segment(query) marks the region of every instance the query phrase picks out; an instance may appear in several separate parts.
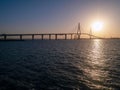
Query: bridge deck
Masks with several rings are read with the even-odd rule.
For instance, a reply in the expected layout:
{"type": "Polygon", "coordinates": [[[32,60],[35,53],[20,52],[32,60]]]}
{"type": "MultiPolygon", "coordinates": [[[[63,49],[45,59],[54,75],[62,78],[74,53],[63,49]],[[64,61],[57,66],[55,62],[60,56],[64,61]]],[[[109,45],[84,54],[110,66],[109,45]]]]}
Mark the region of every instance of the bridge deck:
{"type": "MultiPolygon", "coordinates": [[[[23,38],[23,36],[32,36],[32,41],[34,38],[34,36],[40,35],[42,40],[43,40],[45,35],[49,36],[49,39],[51,39],[51,36],[54,35],[55,36],[55,40],[56,38],[57,40],[59,35],[63,35],[65,38],[63,39],[67,39],[67,36],[70,35],[71,37],[71,39],[73,39],[73,35],[78,37],[78,34],[76,33],[42,33],[38,34],[0,34],[0,37],[3,37],[3,40],[8,40],[8,38],[6,37],[11,36],[19,36],[21,41],[23,38]]],[[[101,38],[94,35],[91,35],[87,33],[80,33],[79,36],[82,35],[86,35],[90,37],[91,38],[92,37],[99,38],[101,38]]],[[[76,38],[79,39],[81,38],[76,38]]],[[[75,39],[75,38],[74,37],[74,39],[75,39]]]]}

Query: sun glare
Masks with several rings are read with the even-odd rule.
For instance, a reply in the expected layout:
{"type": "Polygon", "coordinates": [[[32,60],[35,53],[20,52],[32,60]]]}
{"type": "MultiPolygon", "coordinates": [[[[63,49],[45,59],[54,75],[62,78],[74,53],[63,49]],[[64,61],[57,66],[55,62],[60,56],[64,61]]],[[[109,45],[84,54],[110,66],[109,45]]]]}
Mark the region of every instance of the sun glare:
{"type": "Polygon", "coordinates": [[[92,25],[92,29],[95,31],[99,31],[102,30],[103,24],[102,22],[98,21],[96,23],[95,21],[92,25]]]}

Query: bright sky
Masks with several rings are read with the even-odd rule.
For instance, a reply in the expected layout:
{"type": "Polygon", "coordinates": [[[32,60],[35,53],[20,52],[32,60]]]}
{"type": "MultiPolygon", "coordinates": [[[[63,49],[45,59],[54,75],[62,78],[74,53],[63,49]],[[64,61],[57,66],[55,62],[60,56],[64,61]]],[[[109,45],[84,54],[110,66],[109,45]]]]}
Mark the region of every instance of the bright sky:
{"type": "Polygon", "coordinates": [[[53,33],[60,32],[76,32],[77,27],[77,23],[80,22],[81,24],[82,33],[83,32],[89,32],[91,24],[97,21],[99,21],[103,22],[103,28],[97,32],[93,31],[94,34],[98,35],[111,37],[112,36],[116,37],[120,36],[120,0],[0,0],[0,33],[50,33],[55,32],[53,33]]]}

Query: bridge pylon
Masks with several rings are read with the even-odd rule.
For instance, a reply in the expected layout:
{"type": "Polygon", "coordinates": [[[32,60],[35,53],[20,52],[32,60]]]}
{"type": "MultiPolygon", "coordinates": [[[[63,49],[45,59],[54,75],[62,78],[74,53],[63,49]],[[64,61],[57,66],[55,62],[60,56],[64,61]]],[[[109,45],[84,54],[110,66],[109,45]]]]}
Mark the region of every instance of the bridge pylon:
{"type": "Polygon", "coordinates": [[[90,33],[89,31],[90,40],[92,37],[92,28],[90,28],[90,33]]]}
{"type": "Polygon", "coordinates": [[[78,24],[77,35],[78,36],[77,39],[80,39],[81,34],[80,23],[80,21],[78,24]]]}

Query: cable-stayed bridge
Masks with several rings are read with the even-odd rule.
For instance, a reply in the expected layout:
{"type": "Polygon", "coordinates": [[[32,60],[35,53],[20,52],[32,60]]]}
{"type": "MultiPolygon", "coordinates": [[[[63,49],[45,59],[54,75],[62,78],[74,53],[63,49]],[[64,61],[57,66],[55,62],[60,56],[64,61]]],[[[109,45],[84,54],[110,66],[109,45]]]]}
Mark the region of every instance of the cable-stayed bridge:
{"type": "Polygon", "coordinates": [[[101,37],[97,37],[99,36],[92,35],[92,31],[90,28],[90,33],[83,33],[81,32],[80,23],[78,23],[78,25],[77,32],[75,33],[47,33],[33,34],[0,34],[0,40],[10,40],[9,37],[19,37],[18,41],[19,40],[23,40],[26,39],[22,37],[25,36],[23,37],[30,36],[33,41],[35,38],[35,36],[40,36],[41,38],[39,39],[43,40],[46,39],[45,37],[47,36],[47,39],[51,40],[51,39],[55,39],[56,40],[61,39],[58,37],[63,36],[63,38],[61,38],[66,40],[69,39],[77,40],[76,39],[78,40],[82,38],[82,37],[80,36],[85,35],[89,37],[89,39],[96,38],[103,38],[101,37]]]}

